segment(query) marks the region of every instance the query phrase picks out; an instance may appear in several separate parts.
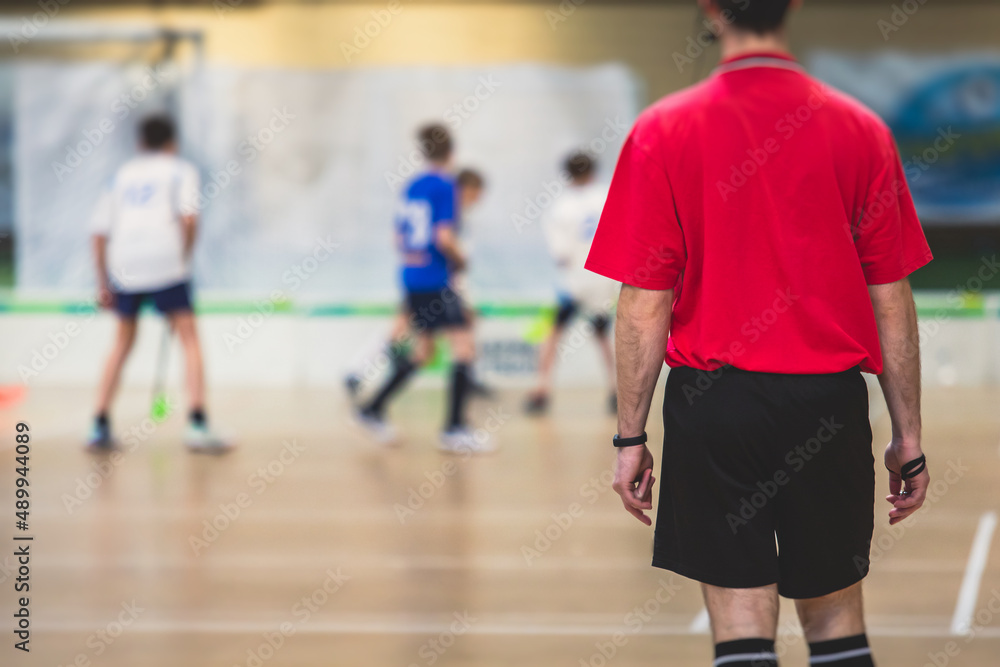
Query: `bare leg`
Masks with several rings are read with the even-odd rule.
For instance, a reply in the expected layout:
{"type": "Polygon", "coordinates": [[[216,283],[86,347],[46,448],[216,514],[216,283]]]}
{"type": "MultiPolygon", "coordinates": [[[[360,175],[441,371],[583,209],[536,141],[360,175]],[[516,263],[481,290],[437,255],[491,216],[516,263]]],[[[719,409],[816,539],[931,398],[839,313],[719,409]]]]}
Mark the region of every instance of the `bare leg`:
{"type": "Polygon", "coordinates": [[[759,638],[772,640],[776,637],[779,608],[777,586],[773,585],[759,588],[739,589],[728,589],[702,584],[702,590],[711,621],[713,640],[716,644],[733,640],[759,638]]]}
{"type": "Polygon", "coordinates": [[[409,326],[409,313],[405,310],[400,310],[394,318],[390,334],[390,344],[396,344],[404,342],[410,338],[411,334],[409,326]]]}
{"type": "Polygon", "coordinates": [[[453,360],[457,363],[471,364],[474,360],[475,356],[475,345],[473,331],[471,327],[460,328],[448,330],[446,334],[452,354],[453,360]]]}
{"type": "Polygon", "coordinates": [[[119,316],[115,343],[105,365],[98,393],[97,414],[104,414],[108,412],[116,392],[122,370],[133,345],[137,328],[137,320],[133,317],[127,318],[119,316]]]}
{"type": "Polygon", "coordinates": [[[421,333],[417,338],[411,354],[411,360],[415,366],[420,367],[429,362],[434,354],[435,348],[435,342],[433,336],[428,333],[421,333]]]}
{"type": "Polygon", "coordinates": [[[860,582],[850,587],[823,597],[796,601],[796,607],[807,641],[818,642],[858,635],[866,633],[863,608],[862,586],[860,582]]]}
{"type": "Polygon", "coordinates": [[[204,410],[204,382],[203,359],[194,314],[190,311],[179,311],[169,315],[169,322],[181,341],[185,357],[185,374],[190,406],[192,410],[204,410]]]}
{"type": "Polygon", "coordinates": [[[555,360],[558,344],[565,328],[557,326],[552,331],[542,345],[539,354],[539,382],[533,394],[537,396],[546,396],[551,392],[552,378],[555,360]]]}

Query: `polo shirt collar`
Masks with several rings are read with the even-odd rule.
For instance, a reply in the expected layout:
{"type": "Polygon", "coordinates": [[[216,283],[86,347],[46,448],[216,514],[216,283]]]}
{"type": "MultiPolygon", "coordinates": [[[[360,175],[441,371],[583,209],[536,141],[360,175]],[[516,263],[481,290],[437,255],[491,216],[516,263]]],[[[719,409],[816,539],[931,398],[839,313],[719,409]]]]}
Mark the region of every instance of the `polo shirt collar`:
{"type": "Polygon", "coordinates": [[[758,67],[766,67],[796,71],[804,71],[803,67],[790,54],[779,52],[749,52],[725,59],[713,70],[713,74],[721,74],[734,71],[758,67]]]}

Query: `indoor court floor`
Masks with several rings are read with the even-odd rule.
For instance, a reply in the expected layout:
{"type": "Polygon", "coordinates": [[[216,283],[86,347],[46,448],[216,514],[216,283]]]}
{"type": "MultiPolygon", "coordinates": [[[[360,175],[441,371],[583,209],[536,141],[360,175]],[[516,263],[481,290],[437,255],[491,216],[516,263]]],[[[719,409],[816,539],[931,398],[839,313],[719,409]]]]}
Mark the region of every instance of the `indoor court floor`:
{"type": "MultiPolygon", "coordinates": [[[[492,429],[500,448],[492,457],[445,457],[435,449],[442,392],[418,389],[407,392],[391,413],[406,439],[398,449],[380,449],[351,423],[343,395],[333,390],[218,390],[210,402],[214,424],[238,436],[239,449],[224,457],[191,456],[180,444],[183,412],[145,435],[149,391],[123,391],[113,423],[119,436],[135,424],[145,440],[113,460],[89,455],[80,446],[93,400],[89,391],[40,389],[0,414],[0,429],[10,434],[19,419],[31,424],[32,639],[30,655],[3,648],[3,665],[132,667],[387,666],[615,665],[701,667],[711,663],[711,646],[697,584],[649,566],[652,532],[626,514],[610,486],[613,422],[598,391],[560,390],[549,416],[530,420],[519,413],[523,392],[507,391],[474,407],[476,425],[492,429]]],[[[924,398],[924,443],[937,484],[930,503],[906,526],[889,531],[885,501],[878,500],[873,569],[866,585],[870,632],[879,667],[1000,666],[1000,538],[994,529],[1000,496],[1000,389],[928,389],[924,398]],[[960,633],[971,618],[973,634],[960,633]]],[[[784,665],[805,665],[807,652],[790,604],[785,602],[778,645],[784,665]]],[[[876,389],[873,395],[879,499],[887,491],[880,455],[889,424],[876,389]]],[[[0,555],[2,617],[11,620],[12,548],[0,555]]],[[[2,489],[11,489],[15,472],[12,438],[0,439],[2,489]]],[[[649,435],[656,443],[662,431],[655,408],[649,435]]],[[[835,489],[816,489],[835,502],[835,489]]]]}

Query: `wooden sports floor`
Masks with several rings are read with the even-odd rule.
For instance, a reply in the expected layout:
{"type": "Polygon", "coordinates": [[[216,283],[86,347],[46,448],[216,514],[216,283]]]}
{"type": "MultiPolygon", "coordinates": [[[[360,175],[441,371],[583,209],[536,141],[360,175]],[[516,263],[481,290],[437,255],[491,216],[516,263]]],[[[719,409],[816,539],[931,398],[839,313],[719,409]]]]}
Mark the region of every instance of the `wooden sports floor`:
{"type": "MultiPolygon", "coordinates": [[[[711,650],[697,584],[649,566],[652,532],[624,513],[610,486],[612,421],[597,391],[567,390],[557,394],[551,416],[528,420],[517,411],[524,394],[512,391],[475,405],[476,425],[493,428],[500,452],[483,458],[446,457],[434,449],[442,399],[438,391],[413,389],[394,407],[393,418],[407,436],[399,450],[378,449],[350,423],[343,396],[334,391],[217,391],[212,398],[212,419],[239,439],[239,450],[220,458],[189,455],[178,442],[184,422],[181,413],[154,430],[147,422],[148,391],[122,395],[114,422],[119,435],[136,425],[144,440],[114,460],[90,456],[80,448],[92,401],[88,391],[33,389],[21,404],[1,412],[0,476],[2,665],[134,667],[337,666],[709,666],[711,650]],[[19,419],[30,423],[34,437],[31,458],[31,652],[13,650],[14,425],[19,419]]],[[[873,571],[866,582],[870,632],[880,667],[1000,666],[1000,541],[992,514],[1000,507],[1000,391],[956,389],[925,392],[925,445],[937,483],[932,503],[901,529],[889,532],[884,506],[878,505],[873,571]]],[[[784,607],[778,646],[784,665],[806,665],[806,650],[791,606],[784,607]]],[[[889,437],[884,407],[872,408],[878,449],[889,437]]],[[[662,430],[654,417],[650,434],[655,442],[662,430]]],[[[837,489],[816,489],[835,502],[837,489]]],[[[879,471],[879,496],[884,495],[885,475],[879,471]]]]}

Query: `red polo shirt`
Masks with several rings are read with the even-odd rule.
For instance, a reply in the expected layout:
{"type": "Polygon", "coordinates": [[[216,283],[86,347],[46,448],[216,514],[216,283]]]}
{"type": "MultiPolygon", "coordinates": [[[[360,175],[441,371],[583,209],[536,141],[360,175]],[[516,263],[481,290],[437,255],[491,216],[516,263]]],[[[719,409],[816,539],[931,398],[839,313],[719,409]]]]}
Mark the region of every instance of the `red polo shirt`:
{"type": "Polygon", "coordinates": [[[882,363],[875,320],[867,285],[896,282],[933,259],[915,212],[893,137],[884,122],[860,103],[810,77],[789,55],[755,54],[724,61],[708,80],[663,99],[641,114],[622,150],[586,268],[615,280],[651,290],[676,289],[665,359],[669,365],[712,370],[726,363],[750,371],[797,374],[841,372],[859,364],[864,371],[881,373],[882,363]]]}

